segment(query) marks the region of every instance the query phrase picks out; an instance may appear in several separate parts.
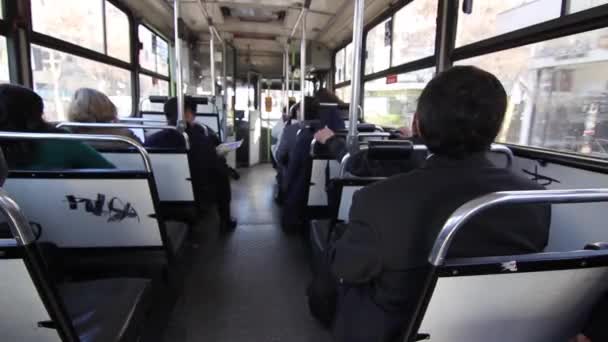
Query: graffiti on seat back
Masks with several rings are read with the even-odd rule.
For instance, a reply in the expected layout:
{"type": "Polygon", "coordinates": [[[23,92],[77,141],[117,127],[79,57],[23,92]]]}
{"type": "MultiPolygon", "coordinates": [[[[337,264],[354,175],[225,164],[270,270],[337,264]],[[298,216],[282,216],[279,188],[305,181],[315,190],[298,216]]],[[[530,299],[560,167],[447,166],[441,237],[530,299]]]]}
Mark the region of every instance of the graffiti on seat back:
{"type": "Polygon", "coordinates": [[[84,209],[84,211],[98,217],[108,216],[107,222],[121,222],[128,218],[137,219],[138,223],[140,220],[138,214],[134,207],[128,202],[124,202],[117,197],[112,197],[108,202],[106,199],[106,195],[98,194],[96,199],[90,199],[79,197],[72,195],[66,195],[68,205],[70,210],[80,210],[84,209]]]}

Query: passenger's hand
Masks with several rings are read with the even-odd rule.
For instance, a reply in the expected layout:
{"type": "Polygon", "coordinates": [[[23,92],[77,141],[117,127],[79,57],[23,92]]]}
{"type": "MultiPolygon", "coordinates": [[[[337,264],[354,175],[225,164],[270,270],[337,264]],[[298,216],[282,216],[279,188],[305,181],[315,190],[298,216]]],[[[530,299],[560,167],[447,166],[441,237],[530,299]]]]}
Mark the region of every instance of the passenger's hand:
{"type": "Polygon", "coordinates": [[[408,138],[412,136],[412,132],[410,128],[408,127],[402,127],[398,129],[398,134],[402,136],[400,137],[407,138],[408,138]]]}
{"type": "Polygon", "coordinates": [[[315,140],[321,143],[322,144],[326,144],[327,141],[335,135],[333,131],[326,127],[317,132],[314,136],[315,140]]]}
{"type": "Polygon", "coordinates": [[[573,340],[570,341],[573,342],[593,342],[589,338],[582,334],[578,334],[573,340]]]}

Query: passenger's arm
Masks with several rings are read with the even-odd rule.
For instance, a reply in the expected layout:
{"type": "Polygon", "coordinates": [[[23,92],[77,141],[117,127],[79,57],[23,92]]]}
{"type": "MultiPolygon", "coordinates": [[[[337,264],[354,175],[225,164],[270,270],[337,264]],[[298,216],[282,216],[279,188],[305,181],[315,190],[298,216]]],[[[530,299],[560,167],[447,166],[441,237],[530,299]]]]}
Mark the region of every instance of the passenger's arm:
{"type": "Polygon", "coordinates": [[[372,227],[366,214],[366,207],[369,207],[368,199],[358,192],[353,195],[353,200],[350,212],[349,224],[345,227],[343,235],[337,240],[333,248],[332,255],[332,270],[334,274],[341,282],[355,284],[368,282],[373,279],[381,272],[382,264],[380,241],[378,231],[372,227]]]}

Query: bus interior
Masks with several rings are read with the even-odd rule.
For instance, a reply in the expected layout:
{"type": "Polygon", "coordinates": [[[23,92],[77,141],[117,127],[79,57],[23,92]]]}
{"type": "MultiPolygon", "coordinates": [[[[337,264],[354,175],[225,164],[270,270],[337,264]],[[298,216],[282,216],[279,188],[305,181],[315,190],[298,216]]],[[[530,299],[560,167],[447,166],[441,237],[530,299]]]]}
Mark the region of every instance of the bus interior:
{"type": "MultiPolygon", "coordinates": [[[[608,289],[608,229],[602,224],[608,198],[608,55],[608,0],[0,0],[0,83],[20,85],[34,91],[43,100],[45,121],[52,124],[55,133],[18,132],[0,127],[0,143],[87,142],[115,169],[14,169],[7,153],[8,175],[0,194],[0,340],[31,342],[206,341],[305,342],[340,341],[309,312],[311,281],[331,251],[336,224],[348,224],[352,199],[358,191],[390,177],[353,175],[348,168],[355,152],[364,149],[373,160],[427,158],[429,150],[422,142],[402,142],[391,140],[401,131],[413,131],[418,97],[434,76],[455,66],[471,65],[493,73],[506,90],[508,101],[503,125],[487,156],[492,162],[542,186],[547,190],[491,193],[461,205],[442,226],[428,257],[429,277],[410,323],[404,326],[399,341],[475,342],[496,341],[566,341],[580,333],[595,304],[608,289]],[[551,204],[551,227],[546,248],[540,253],[500,257],[448,258],[448,250],[460,228],[474,216],[499,205],[551,204]],[[312,107],[339,111],[345,124],[340,131],[350,151],[338,161],[314,139],[307,140],[301,197],[290,203],[277,176],[277,150],[281,137],[274,132],[290,116],[305,124],[312,107]],[[191,155],[199,146],[187,128],[188,103],[193,105],[193,121],[226,149],[221,158],[230,177],[229,208],[236,228],[225,232],[221,210],[204,202],[197,190],[198,169],[191,155]],[[117,117],[111,122],[73,122],[71,101],[81,87],[102,91],[115,106],[117,117]],[[168,130],[180,145],[172,149],[147,145],[151,135],[168,130]],[[125,129],[133,138],[110,134],[82,134],[85,129],[125,129]],[[167,119],[165,103],[176,97],[176,122],[167,119]],[[340,101],[326,102],[315,97],[324,92],[335,94],[340,101]]],[[[297,134],[312,128],[303,124],[297,134]]]]}

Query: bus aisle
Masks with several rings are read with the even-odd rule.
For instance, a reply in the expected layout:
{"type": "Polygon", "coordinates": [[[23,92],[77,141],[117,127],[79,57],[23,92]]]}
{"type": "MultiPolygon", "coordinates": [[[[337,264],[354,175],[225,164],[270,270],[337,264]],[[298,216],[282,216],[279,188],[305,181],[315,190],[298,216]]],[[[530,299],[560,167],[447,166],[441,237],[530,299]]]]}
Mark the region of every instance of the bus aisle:
{"type": "Polygon", "coordinates": [[[164,341],[288,341],[292,342],[309,341],[330,341],[330,335],[321,329],[309,314],[306,302],[305,290],[310,278],[307,247],[301,236],[288,236],[280,230],[278,210],[272,198],[272,188],[275,172],[268,164],[241,170],[241,179],[233,183],[233,214],[238,218],[239,226],[233,233],[221,237],[215,232],[208,234],[195,253],[192,269],[185,281],[184,288],[173,313],[164,341]]]}

